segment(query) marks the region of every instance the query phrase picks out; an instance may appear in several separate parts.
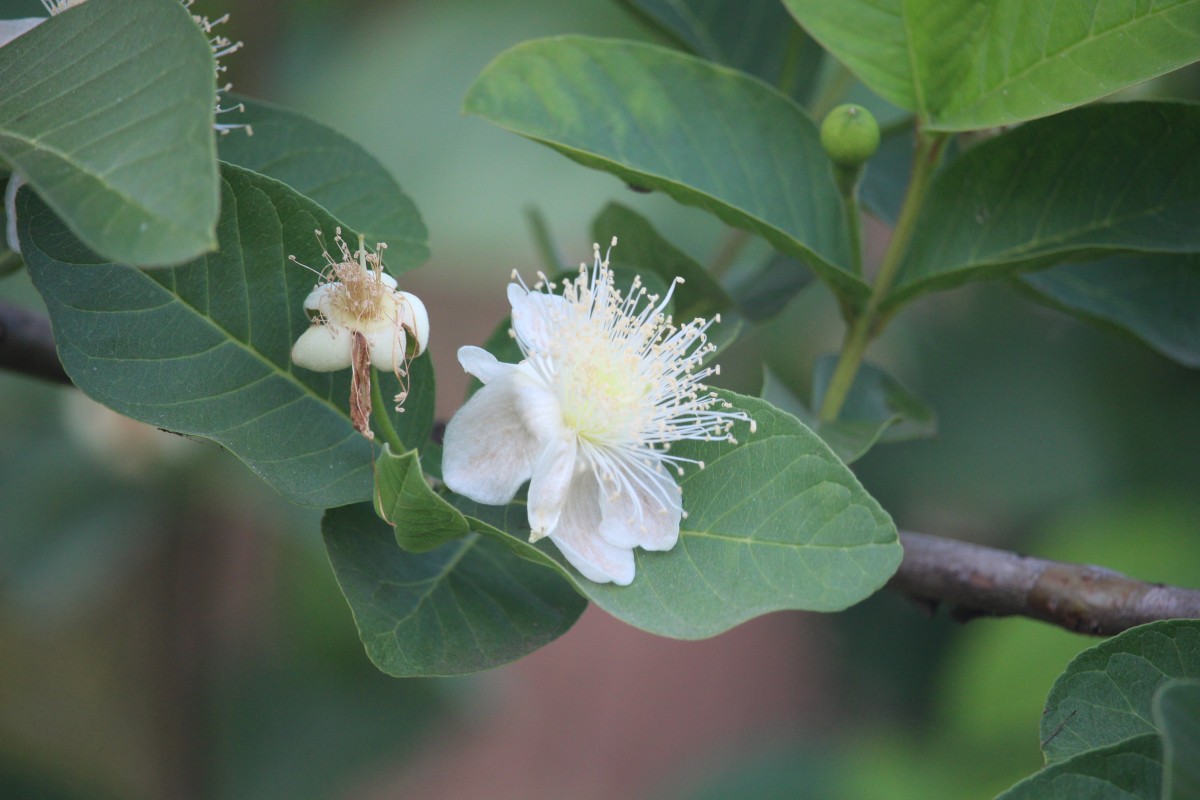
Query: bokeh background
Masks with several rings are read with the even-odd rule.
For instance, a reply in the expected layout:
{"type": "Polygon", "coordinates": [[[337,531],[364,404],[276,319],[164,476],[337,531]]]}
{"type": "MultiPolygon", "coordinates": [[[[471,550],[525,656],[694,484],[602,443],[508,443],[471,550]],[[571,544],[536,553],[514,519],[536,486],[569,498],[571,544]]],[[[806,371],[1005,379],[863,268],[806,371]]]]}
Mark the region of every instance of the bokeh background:
{"type": "MultiPolygon", "coordinates": [[[[774,614],[702,643],[652,638],[591,609],[565,637],[518,664],[463,679],[393,680],[369,664],[324,556],[316,513],[290,506],[220,449],[124,421],[67,389],[0,374],[0,798],[568,798],[987,798],[1039,766],[1038,722],[1049,685],[1074,653],[1096,641],[1025,620],[980,620],[962,627],[886,593],[840,615],[774,614]]],[[[1130,341],[1032,304],[1002,284],[937,294],[905,310],[871,354],[937,410],[937,439],[877,448],[854,468],[903,528],[996,544],[1047,557],[1099,563],[1142,579],[1200,587],[1200,377],[1130,341]]],[[[635,194],[615,180],[458,112],[466,88],[493,56],[521,40],[564,32],[657,39],[615,0],[540,3],[529,0],[262,0],[244,2],[197,0],[194,9],[211,17],[233,14],[223,31],[247,46],[225,60],[236,90],[300,110],[357,140],[384,163],[421,207],[434,258],[402,280],[431,310],[442,419],[459,405],[467,382],[453,357],[458,345],[481,342],[506,312],[503,288],[513,268],[532,273],[539,265],[525,215],[540,208],[567,262],[590,257],[590,219],[611,199],[638,208],[685,251],[708,262],[728,238],[721,225],[662,196],[635,194]]],[[[724,356],[725,370],[740,388],[755,388],[763,360],[783,381],[803,387],[816,357],[837,347],[842,327],[823,289],[814,285],[724,356]]],[[[22,273],[0,279],[0,298],[38,307],[22,273]]],[[[1188,75],[1161,90],[1190,92],[1188,75]]]]}

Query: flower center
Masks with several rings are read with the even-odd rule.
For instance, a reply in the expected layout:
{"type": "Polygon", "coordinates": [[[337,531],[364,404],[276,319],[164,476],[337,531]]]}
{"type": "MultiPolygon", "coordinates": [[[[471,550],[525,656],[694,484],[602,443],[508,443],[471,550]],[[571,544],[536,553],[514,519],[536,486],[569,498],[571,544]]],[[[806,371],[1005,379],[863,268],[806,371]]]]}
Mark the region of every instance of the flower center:
{"type": "Polygon", "coordinates": [[[634,441],[653,404],[648,403],[652,383],[639,376],[639,360],[637,355],[605,335],[606,331],[588,317],[580,322],[593,323],[574,326],[580,329],[554,343],[554,359],[559,368],[559,394],[564,423],[581,438],[596,444],[619,444],[634,441]]]}

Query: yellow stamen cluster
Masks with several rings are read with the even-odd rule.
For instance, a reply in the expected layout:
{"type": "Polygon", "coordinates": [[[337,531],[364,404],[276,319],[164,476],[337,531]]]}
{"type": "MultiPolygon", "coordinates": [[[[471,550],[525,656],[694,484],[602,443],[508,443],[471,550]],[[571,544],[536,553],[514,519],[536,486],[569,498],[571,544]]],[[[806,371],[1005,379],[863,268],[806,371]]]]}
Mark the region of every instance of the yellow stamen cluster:
{"type": "MultiPolygon", "coordinates": [[[[359,248],[352,252],[338,227],[335,232],[334,242],[340,252],[341,258],[336,260],[324,247],[325,268],[319,271],[321,283],[329,285],[327,290],[328,308],[324,307],[317,314],[321,322],[327,322],[331,316],[336,322],[360,329],[371,327],[382,318],[395,321],[395,299],[393,290],[383,279],[382,255],[388,245],[380,242],[373,251],[367,251],[362,241],[359,248]]],[[[290,260],[299,263],[294,256],[289,256],[290,260]]],[[[318,239],[323,235],[317,230],[318,239]]]]}

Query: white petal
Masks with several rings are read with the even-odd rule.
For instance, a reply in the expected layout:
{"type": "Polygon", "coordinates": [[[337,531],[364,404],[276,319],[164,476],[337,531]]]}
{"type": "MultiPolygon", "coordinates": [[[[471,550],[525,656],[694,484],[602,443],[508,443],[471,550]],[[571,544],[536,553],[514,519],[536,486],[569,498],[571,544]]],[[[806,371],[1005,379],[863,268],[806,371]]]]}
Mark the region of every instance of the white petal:
{"type": "Polygon", "coordinates": [[[321,325],[311,325],[297,340],[291,352],[292,361],[298,366],[315,371],[326,372],[348,368],[351,364],[352,335],[349,330],[333,324],[321,325]]]}
{"type": "Polygon", "coordinates": [[[517,366],[499,361],[489,352],[481,348],[473,346],[462,346],[458,352],[458,358],[465,371],[476,377],[485,385],[515,370],[517,366]]]}
{"type": "Polygon", "coordinates": [[[526,360],[514,366],[514,372],[521,377],[519,382],[523,395],[520,410],[526,426],[543,447],[550,441],[560,439],[567,431],[558,397],[554,391],[546,386],[542,378],[526,360]]]}
{"type": "Polygon", "coordinates": [[[428,313],[422,301],[411,293],[401,291],[396,293],[402,300],[401,307],[405,309],[401,321],[406,326],[412,331],[416,344],[416,349],[412,356],[419,356],[424,352],[428,344],[430,329],[428,313]]]}
{"type": "Polygon", "coordinates": [[[390,289],[394,290],[397,288],[398,284],[397,280],[388,273],[381,273],[380,276],[381,282],[390,289]]]}
{"type": "Polygon", "coordinates": [[[306,297],[304,301],[303,306],[306,311],[326,313],[327,306],[323,307],[322,304],[326,295],[330,292],[334,284],[330,283],[322,283],[314,288],[306,297]]]}
{"type": "Polygon", "coordinates": [[[596,534],[600,520],[598,484],[594,475],[589,469],[576,474],[569,489],[566,506],[559,520],[559,524],[549,537],[568,561],[587,579],[599,583],[612,582],[622,586],[631,584],[635,573],[635,563],[632,549],[617,547],[596,534]]]}
{"type": "Polygon", "coordinates": [[[528,519],[532,532],[531,541],[545,536],[557,525],[567,500],[568,490],[576,470],[577,440],[571,433],[563,429],[558,435],[543,443],[544,447],[534,462],[528,498],[528,519]]]}
{"type": "Polygon", "coordinates": [[[570,305],[562,296],[549,294],[539,291],[527,292],[516,284],[509,284],[508,294],[512,310],[512,318],[513,328],[520,340],[531,350],[539,351],[548,349],[553,340],[555,328],[562,326],[554,321],[564,319],[570,305]]]}
{"type": "Polygon", "coordinates": [[[647,550],[664,551],[672,549],[678,540],[682,513],[681,491],[666,469],[658,462],[644,470],[625,470],[623,483],[614,486],[603,480],[600,484],[602,521],[598,531],[609,542],[618,547],[641,547],[647,550]]]}
{"type": "Polygon", "coordinates": [[[443,458],[443,480],[450,489],[477,502],[496,505],[510,502],[522,484],[531,477],[534,457],[543,449],[536,436],[527,429],[521,410],[528,392],[527,381],[521,373],[513,371],[481,389],[452,417],[445,430],[443,458]]]}
{"type": "Polygon", "coordinates": [[[364,334],[369,346],[372,365],[377,369],[388,372],[403,367],[406,342],[406,336],[403,330],[390,324],[384,329],[375,331],[364,334]]]}

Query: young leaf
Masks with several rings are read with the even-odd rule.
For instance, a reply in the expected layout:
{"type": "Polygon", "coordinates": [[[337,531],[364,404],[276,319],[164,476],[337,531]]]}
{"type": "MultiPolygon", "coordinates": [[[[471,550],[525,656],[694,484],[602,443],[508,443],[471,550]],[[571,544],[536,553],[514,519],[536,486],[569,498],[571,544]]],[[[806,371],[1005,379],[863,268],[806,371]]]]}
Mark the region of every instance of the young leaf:
{"type": "Polygon", "coordinates": [[[1027,124],[969,149],[935,178],[915,235],[885,308],[893,308],[918,294],[975,280],[1033,270],[1118,249],[1166,253],[1200,252],[1200,162],[1200,106],[1162,102],[1137,102],[1086,107],[1027,124]]]}
{"type": "Polygon", "coordinates": [[[1051,689],[1041,725],[1043,749],[1048,762],[1055,763],[1086,751],[1114,744],[1148,733],[1158,733],[1152,721],[1152,701],[1157,687],[1171,679],[1200,679],[1200,620],[1172,620],[1143,625],[1125,632],[1083,652],[1070,663],[1051,689]]]}
{"type": "Polygon", "coordinates": [[[1043,271],[1019,276],[1022,285],[1053,306],[1087,320],[1114,326],[1131,334],[1158,352],[1187,367],[1200,368],[1200,255],[1139,254],[1114,256],[1087,264],[1065,264],[1043,271]]]}
{"type": "Polygon", "coordinates": [[[784,4],[804,27],[868,85],[887,100],[919,113],[930,130],[972,130],[998,126],[1055,114],[1196,61],[1200,56],[1200,1],[1172,0],[1153,3],[1046,3],[1036,0],[984,3],[973,0],[845,0],[833,4],[822,0],[784,0],[784,4]]]}
{"type": "Polygon", "coordinates": [[[1163,800],[1191,800],[1200,796],[1200,681],[1170,681],[1160,687],[1153,701],[1154,722],[1162,732],[1164,749],[1163,800]]]}
{"type": "Polygon", "coordinates": [[[609,203],[593,221],[592,231],[596,241],[605,245],[613,235],[619,236],[619,246],[612,250],[611,257],[615,268],[624,267],[644,276],[648,273],[655,273],[668,286],[678,277],[684,279],[676,288],[673,296],[676,319],[689,320],[697,316],[710,317],[731,307],[733,302],[718,282],[698,263],[662,237],[646,218],[629,208],[617,203],[609,203]]]}
{"type": "Polygon", "coordinates": [[[253,127],[253,137],[236,131],[219,138],[218,145],[222,160],[279,180],[326,209],[331,215],[367,238],[368,245],[383,241],[389,245],[386,255],[391,274],[397,274],[422,264],[429,256],[426,230],[415,204],[402,190],[383,165],[352,140],[300,114],[259,101],[226,94],[226,104],[241,103],[245,109],[235,120],[253,127]]]}
{"type": "Polygon", "coordinates": [[[85,244],[108,260],[145,266],[182,263],[214,248],[219,189],[213,130],[215,90],[213,57],[205,37],[180,3],[157,0],[92,0],[52,18],[0,48],[0,71],[5,89],[0,94],[0,159],[12,166],[85,244]]]}
{"type": "MultiPolygon", "coordinates": [[[[24,188],[16,197],[21,239],[31,278],[47,304],[62,363],[74,382],[90,396],[123,414],[170,430],[206,437],[222,444],[295,503],[323,507],[368,500],[372,493],[372,446],[354,431],[349,415],[349,371],[318,373],[295,367],[290,360],[291,345],[309,324],[301,304],[317,280],[313,274],[286,258],[293,254],[306,264],[323,264],[315,229],[330,233],[338,223],[321,208],[277,181],[229,165],[223,168],[222,213],[218,230],[220,250],[178,268],[146,270],[109,262],[89,251],[33,193],[24,188]]],[[[423,443],[432,424],[433,390],[428,355],[412,362],[411,387],[404,413],[392,417],[403,441],[423,443]]]]}
{"type": "Polygon", "coordinates": [[[794,418],[757,399],[724,392],[731,403],[749,413],[757,424],[757,433],[749,434],[740,425],[739,444],[680,442],[672,450],[681,456],[705,461],[706,469],[693,469],[680,481],[687,518],[683,520],[678,544],[668,552],[635,551],[637,575],[629,587],[592,583],[574,570],[551,543],[530,544],[524,506],[487,507],[457,497],[453,502],[484,529],[533,559],[551,559],[585,596],[622,621],[656,634],[687,639],[713,636],[755,616],[781,609],[832,611],[847,608],[880,588],[896,569],[902,556],[894,524],[827,446],[794,418]]]}
{"type": "Polygon", "coordinates": [[[796,104],[756,79],[670,50],[637,43],[569,36],[526,42],[500,55],[479,77],[465,98],[465,110],[555,149],[586,166],[608,171],[630,184],[664,191],[680,202],[704,208],[730,224],[760,234],[780,250],[806,262],[839,293],[851,300],[864,300],[870,289],[848,269],[849,247],[841,199],[814,124],[796,104]]]}
{"type": "Polygon", "coordinates": [[[811,402],[807,407],[775,379],[769,379],[764,387],[763,398],[794,415],[825,441],[844,463],[849,464],[859,459],[878,443],[891,443],[935,436],[937,428],[934,413],[893,377],[874,365],[863,362],[837,421],[824,423],[810,409],[819,409],[836,363],[836,357],[829,355],[819,359],[814,370],[811,402]]]}
{"type": "Polygon", "coordinates": [[[393,453],[386,445],[376,464],[377,476],[377,510],[382,518],[395,527],[395,537],[400,546],[411,552],[426,552],[470,533],[469,523],[462,514],[431,489],[425,478],[417,451],[413,450],[400,454],[393,453]]]}
{"type": "Polygon", "coordinates": [[[808,98],[821,65],[823,51],[796,24],[777,0],[743,0],[733,3],[716,0],[621,0],[624,4],[642,15],[694,54],[714,62],[735,68],[759,78],[783,91],[802,103],[808,98]]]}
{"type": "Polygon", "coordinates": [[[351,609],[368,657],[383,672],[398,677],[461,675],[498,666],[525,656],[568,631],[587,604],[556,571],[520,558],[503,544],[475,533],[426,553],[411,553],[399,548],[390,527],[376,516],[368,503],[327,510],[322,525],[325,545],[336,576],[351,609]]]}

